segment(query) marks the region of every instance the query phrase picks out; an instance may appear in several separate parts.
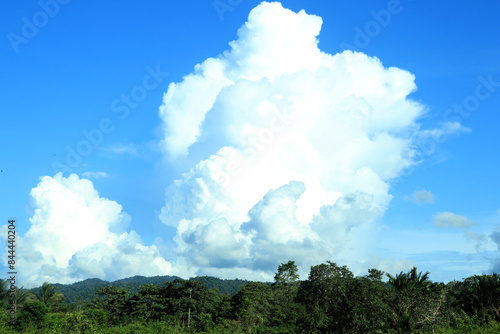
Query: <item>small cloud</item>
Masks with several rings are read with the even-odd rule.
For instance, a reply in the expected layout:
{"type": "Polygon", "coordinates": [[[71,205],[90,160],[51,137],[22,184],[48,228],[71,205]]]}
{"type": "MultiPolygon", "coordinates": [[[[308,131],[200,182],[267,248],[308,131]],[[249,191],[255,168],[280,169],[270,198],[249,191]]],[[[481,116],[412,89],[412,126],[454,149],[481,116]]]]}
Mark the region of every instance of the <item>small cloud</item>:
{"type": "Polygon", "coordinates": [[[434,199],[434,195],[431,191],[423,190],[418,190],[420,191],[415,191],[411,197],[407,196],[405,196],[405,200],[411,201],[420,205],[421,204],[430,204],[434,203],[435,197],[434,199]]]}
{"type": "Polygon", "coordinates": [[[488,237],[484,234],[480,234],[469,231],[465,231],[465,234],[466,238],[475,243],[475,247],[477,252],[480,252],[486,250],[485,246],[488,242],[488,237]]]}
{"type": "Polygon", "coordinates": [[[500,216],[500,209],[498,209],[497,212],[500,216]]]}
{"type": "Polygon", "coordinates": [[[125,154],[131,156],[138,156],[139,152],[139,145],[135,144],[117,144],[119,145],[105,147],[104,150],[108,152],[112,153],[116,155],[123,155],[125,154]]]}
{"type": "Polygon", "coordinates": [[[110,177],[110,175],[104,172],[85,172],[81,174],[83,175],[82,176],[89,179],[97,179],[106,178],[110,177]]]}
{"type": "Polygon", "coordinates": [[[463,126],[460,122],[443,122],[439,128],[427,130],[420,131],[420,136],[423,138],[431,138],[435,140],[439,140],[443,141],[449,136],[453,134],[467,133],[471,131],[471,129],[463,126]]]}
{"type": "Polygon", "coordinates": [[[465,234],[467,238],[473,241],[481,241],[481,242],[486,240],[486,236],[484,234],[480,234],[468,231],[465,231],[465,234]]]}
{"type": "Polygon", "coordinates": [[[434,217],[434,226],[438,227],[447,228],[449,227],[454,228],[468,228],[478,224],[468,219],[464,216],[455,214],[451,212],[438,212],[434,217]]]}

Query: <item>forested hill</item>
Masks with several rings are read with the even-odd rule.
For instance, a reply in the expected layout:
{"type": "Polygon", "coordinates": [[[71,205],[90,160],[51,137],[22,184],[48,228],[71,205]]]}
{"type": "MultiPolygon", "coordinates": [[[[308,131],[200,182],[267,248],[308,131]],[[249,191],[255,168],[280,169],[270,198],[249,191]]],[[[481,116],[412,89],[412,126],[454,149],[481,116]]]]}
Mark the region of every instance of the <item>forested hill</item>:
{"type": "MultiPolygon", "coordinates": [[[[124,288],[132,295],[139,291],[141,285],[149,284],[158,285],[162,285],[166,282],[171,282],[181,277],[175,276],[160,276],[146,277],[137,275],[132,277],[122,279],[111,282],[95,278],[89,279],[71,284],[53,284],[57,291],[62,293],[65,298],[64,303],[68,304],[80,301],[90,301],[95,295],[95,290],[101,286],[114,286],[124,288]]],[[[223,279],[207,276],[197,276],[189,280],[202,282],[208,289],[219,289],[219,293],[235,295],[240,290],[242,286],[251,282],[247,280],[235,279],[223,279]]],[[[30,290],[36,293],[40,290],[40,287],[31,289],[30,290]]]]}

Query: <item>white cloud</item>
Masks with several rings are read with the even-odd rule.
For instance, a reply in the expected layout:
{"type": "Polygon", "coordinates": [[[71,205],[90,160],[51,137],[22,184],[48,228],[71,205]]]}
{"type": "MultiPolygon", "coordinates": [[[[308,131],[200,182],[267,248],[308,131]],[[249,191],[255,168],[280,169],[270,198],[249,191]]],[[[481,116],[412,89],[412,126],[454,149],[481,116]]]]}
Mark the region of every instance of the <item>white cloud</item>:
{"type": "Polygon", "coordinates": [[[30,219],[31,226],[24,236],[17,239],[18,270],[21,282],[26,286],[40,285],[43,281],[69,283],[92,277],[111,280],[122,278],[138,274],[149,275],[170,274],[172,265],[160,255],[156,246],[145,246],[135,231],[123,232],[130,218],[116,202],[100,197],[90,181],[73,174],[66,178],[60,173],[53,177],[45,176],[30,194],[35,213],[30,219]]]}
{"type": "Polygon", "coordinates": [[[160,117],[165,121],[165,138],[164,145],[166,149],[174,159],[177,155],[186,155],[188,146],[196,142],[200,134],[200,126],[204,119],[206,112],[211,109],[217,95],[221,89],[231,83],[224,75],[225,62],[220,59],[209,58],[202,64],[196,65],[196,72],[185,77],[182,83],[171,83],[167,92],[162,99],[164,103],[160,108],[160,117]],[[196,96],[195,100],[191,96],[196,96]]]}
{"type": "Polygon", "coordinates": [[[435,226],[445,228],[449,227],[456,228],[468,228],[478,224],[468,219],[464,216],[455,214],[451,212],[438,212],[434,217],[433,222],[435,226]]]}
{"type": "MultiPolygon", "coordinates": [[[[317,43],[322,21],[319,17],[285,9],[278,3],[264,3],[251,11],[247,22],[238,31],[238,39],[230,43],[231,49],[216,57],[207,59],[181,82],[170,85],[160,110],[165,132],[161,147],[170,158],[189,154],[190,145],[198,144],[197,151],[205,147],[216,148],[210,156],[189,169],[166,190],[166,202],[159,217],[165,224],[177,228],[177,254],[199,273],[226,276],[244,272],[257,277],[270,277],[281,261],[293,260],[305,267],[327,260],[341,261],[352,266],[371,258],[367,244],[371,237],[370,226],[383,215],[392,197],[389,193],[389,182],[415,163],[414,140],[422,137],[417,120],[425,111],[424,106],[407,98],[416,88],[412,73],[393,67],[384,67],[379,59],[349,51],[333,55],[319,51],[317,43]]],[[[447,132],[457,131],[455,125],[444,125],[447,132]]]]}
{"type": "Polygon", "coordinates": [[[86,178],[93,179],[107,178],[111,176],[108,173],[104,172],[88,172],[90,171],[82,173],[82,176],[86,178]]]}
{"type": "Polygon", "coordinates": [[[411,201],[420,205],[421,204],[430,204],[434,203],[434,195],[431,191],[423,190],[418,190],[420,191],[415,191],[411,197],[405,196],[405,199],[411,201]]]}
{"type": "Polygon", "coordinates": [[[437,142],[441,142],[445,140],[449,136],[454,134],[467,133],[471,131],[469,128],[465,127],[459,122],[442,122],[440,128],[420,131],[419,135],[423,138],[432,138],[437,142]]]}
{"type": "Polygon", "coordinates": [[[109,146],[105,147],[104,150],[113,154],[118,155],[124,155],[124,154],[132,156],[138,156],[139,154],[139,145],[135,144],[116,144],[118,145],[109,146]]]}

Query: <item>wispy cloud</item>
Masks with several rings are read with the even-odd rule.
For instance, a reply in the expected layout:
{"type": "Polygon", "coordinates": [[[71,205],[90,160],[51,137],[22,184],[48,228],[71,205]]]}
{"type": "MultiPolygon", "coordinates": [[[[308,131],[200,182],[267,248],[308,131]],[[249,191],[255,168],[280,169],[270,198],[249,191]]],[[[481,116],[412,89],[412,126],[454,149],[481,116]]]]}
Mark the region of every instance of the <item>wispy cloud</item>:
{"type": "Polygon", "coordinates": [[[91,172],[90,171],[82,173],[82,176],[86,178],[92,179],[96,179],[109,178],[110,176],[108,173],[104,172],[91,172]]]}
{"type": "Polygon", "coordinates": [[[445,140],[449,136],[454,134],[467,133],[471,131],[471,129],[463,126],[460,122],[442,122],[440,127],[435,129],[423,130],[418,134],[423,138],[432,138],[437,142],[441,142],[445,140]]]}
{"type": "Polygon", "coordinates": [[[461,215],[458,215],[451,212],[438,212],[434,217],[433,222],[435,227],[450,228],[468,228],[478,224],[461,215]]]}
{"type": "Polygon", "coordinates": [[[404,196],[405,200],[411,201],[420,205],[421,204],[430,204],[434,203],[435,199],[434,195],[431,191],[425,190],[418,190],[420,191],[416,191],[411,195],[413,196],[404,196]]]}
{"type": "Polygon", "coordinates": [[[475,247],[477,252],[479,252],[484,251],[488,249],[487,245],[489,244],[487,243],[491,243],[489,239],[486,234],[482,233],[476,233],[469,231],[465,231],[466,238],[475,243],[475,247]]]}
{"type": "Polygon", "coordinates": [[[104,148],[105,151],[116,155],[127,155],[135,157],[139,155],[139,150],[140,146],[136,144],[119,144],[112,146],[108,146],[104,148]]]}

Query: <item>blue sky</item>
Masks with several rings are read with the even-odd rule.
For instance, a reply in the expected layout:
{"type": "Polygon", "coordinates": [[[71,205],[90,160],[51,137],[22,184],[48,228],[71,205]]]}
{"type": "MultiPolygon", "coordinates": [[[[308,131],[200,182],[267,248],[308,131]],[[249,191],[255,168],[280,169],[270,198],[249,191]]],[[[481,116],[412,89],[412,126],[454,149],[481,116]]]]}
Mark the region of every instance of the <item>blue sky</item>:
{"type": "Polygon", "coordinates": [[[500,131],[500,26],[496,17],[500,7],[497,1],[438,3],[427,1],[283,1],[279,4],[254,1],[128,2],[117,4],[90,2],[45,0],[5,4],[0,16],[1,101],[0,121],[0,217],[4,224],[11,218],[17,219],[19,277],[22,285],[35,285],[45,281],[67,283],[91,277],[111,280],[138,274],[191,276],[206,274],[220,277],[271,280],[278,265],[290,259],[298,263],[304,279],[310,266],[328,260],[347,265],[360,276],[373,266],[393,274],[416,266],[440,282],[498,270],[500,217],[500,131]],[[276,120],[276,111],[292,113],[289,122],[276,120]],[[235,175],[223,174],[232,168],[235,175]]]}

